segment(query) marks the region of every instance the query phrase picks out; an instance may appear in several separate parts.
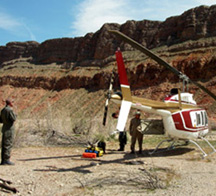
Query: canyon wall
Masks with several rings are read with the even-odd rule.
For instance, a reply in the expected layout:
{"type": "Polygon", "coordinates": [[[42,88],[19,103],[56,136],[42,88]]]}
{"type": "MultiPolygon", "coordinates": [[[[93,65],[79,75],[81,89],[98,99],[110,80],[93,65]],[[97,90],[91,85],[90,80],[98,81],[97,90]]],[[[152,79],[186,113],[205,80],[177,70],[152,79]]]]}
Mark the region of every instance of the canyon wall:
{"type": "Polygon", "coordinates": [[[212,37],[216,36],[216,22],[215,18],[216,12],[216,5],[210,6],[212,7],[204,6],[196,7],[185,12],[181,15],[168,18],[164,21],[151,21],[147,20],[137,21],[131,20],[121,25],[117,24],[105,24],[95,33],[87,33],[84,37],[70,38],[60,38],[47,40],[40,44],[36,42],[12,42],[0,47],[0,64],[6,61],[21,57],[32,57],[32,62],[39,64],[49,64],[55,62],[59,63],[68,62],[74,62],[79,65],[89,66],[93,64],[97,66],[103,66],[104,64],[103,60],[114,54],[116,48],[120,46],[122,51],[132,50],[131,46],[116,39],[115,36],[107,31],[111,29],[120,31],[124,33],[150,49],[164,45],[172,46],[171,45],[189,40],[197,40],[201,38],[212,37]]]}

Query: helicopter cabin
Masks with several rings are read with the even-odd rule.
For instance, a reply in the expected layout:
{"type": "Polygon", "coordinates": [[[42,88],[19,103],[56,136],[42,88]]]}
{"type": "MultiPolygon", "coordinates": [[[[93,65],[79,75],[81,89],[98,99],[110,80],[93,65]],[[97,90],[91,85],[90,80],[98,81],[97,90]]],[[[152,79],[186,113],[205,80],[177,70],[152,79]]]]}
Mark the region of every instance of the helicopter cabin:
{"type": "MultiPolygon", "coordinates": [[[[176,103],[180,101],[179,100],[178,89],[176,88],[172,89],[171,88],[170,94],[165,97],[164,101],[167,102],[172,102],[176,103]]],[[[193,98],[193,94],[186,92],[182,93],[181,94],[181,101],[182,103],[196,105],[196,101],[193,98]]]]}

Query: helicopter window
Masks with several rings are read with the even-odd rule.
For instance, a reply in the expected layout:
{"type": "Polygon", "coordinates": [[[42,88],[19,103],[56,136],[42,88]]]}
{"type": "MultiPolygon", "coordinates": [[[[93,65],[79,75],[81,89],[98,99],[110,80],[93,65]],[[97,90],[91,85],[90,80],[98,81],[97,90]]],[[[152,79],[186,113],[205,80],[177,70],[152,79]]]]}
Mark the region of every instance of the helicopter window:
{"type": "Polygon", "coordinates": [[[199,113],[196,113],[197,122],[197,126],[199,126],[201,123],[201,117],[199,113]]]}
{"type": "Polygon", "coordinates": [[[204,125],[205,124],[204,119],[204,114],[203,113],[205,112],[201,112],[201,121],[202,123],[200,124],[204,125]]]}
{"type": "Polygon", "coordinates": [[[204,112],[205,118],[205,125],[208,125],[208,118],[206,112],[204,112]]]}
{"type": "Polygon", "coordinates": [[[171,95],[175,95],[178,94],[178,89],[176,88],[172,88],[174,89],[171,89],[170,93],[171,95]]]}
{"type": "Polygon", "coordinates": [[[189,102],[189,98],[186,96],[182,96],[181,99],[182,97],[182,101],[189,102]]]}

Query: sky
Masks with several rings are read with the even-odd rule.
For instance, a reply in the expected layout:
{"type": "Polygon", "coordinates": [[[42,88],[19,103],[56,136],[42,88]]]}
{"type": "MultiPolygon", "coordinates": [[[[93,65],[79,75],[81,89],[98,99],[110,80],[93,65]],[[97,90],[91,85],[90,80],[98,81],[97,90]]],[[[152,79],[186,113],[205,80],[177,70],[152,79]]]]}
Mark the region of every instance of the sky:
{"type": "Polygon", "coordinates": [[[210,6],[216,4],[216,0],[139,0],[0,0],[0,46],[5,46],[8,42],[17,41],[21,42],[28,41],[36,41],[40,43],[46,40],[55,38],[70,37],[72,38],[77,37],[84,36],[88,33],[97,31],[106,23],[115,23],[122,24],[129,20],[133,20],[138,21],[146,19],[149,20],[154,20],[165,21],[165,19],[171,16],[181,15],[183,12],[195,7],[202,5],[210,6]]]}

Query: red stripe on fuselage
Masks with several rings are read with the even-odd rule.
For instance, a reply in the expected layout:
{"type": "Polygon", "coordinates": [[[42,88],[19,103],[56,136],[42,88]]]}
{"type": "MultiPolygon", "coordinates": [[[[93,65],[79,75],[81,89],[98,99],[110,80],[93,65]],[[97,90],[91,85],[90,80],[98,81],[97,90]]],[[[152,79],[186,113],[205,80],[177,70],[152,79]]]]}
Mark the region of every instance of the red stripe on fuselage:
{"type": "Polygon", "coordinates": [[[119,50],[115,52],[117,64],[118,66],[118,72],[121,86],[122,85],[128,85],[129,87],[129,81],[128,83],[127,75],[125,67],[123,60],[122,54],[121,51],[119,51],[119,50]]]}
{"type": "Polygon", "coordinates": [[[172,116],[176,129],[181,131],[194,132],[199,132],[204,130],[208,128],[207,126],[194,127],[192,124],[190,114],[191,111],[199,111],[199,109],[195,110],[181,111],[180,112],[173,114],[172,115],[172,116]]]}

